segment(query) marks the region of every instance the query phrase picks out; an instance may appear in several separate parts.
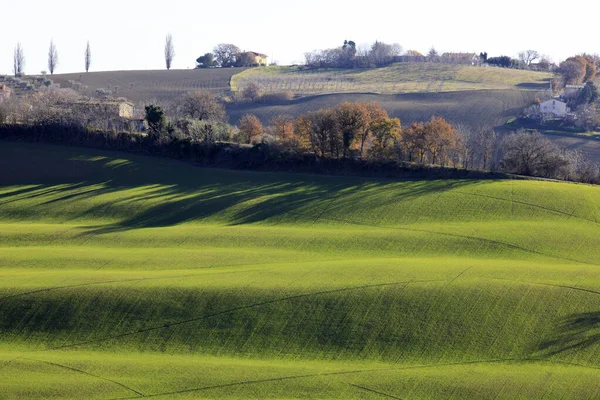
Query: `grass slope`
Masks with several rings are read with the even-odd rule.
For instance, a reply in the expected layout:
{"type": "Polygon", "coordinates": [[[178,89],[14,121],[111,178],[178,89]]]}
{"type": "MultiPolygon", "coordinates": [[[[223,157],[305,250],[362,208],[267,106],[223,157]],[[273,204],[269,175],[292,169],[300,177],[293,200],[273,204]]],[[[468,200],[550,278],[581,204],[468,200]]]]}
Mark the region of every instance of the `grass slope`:
{"type": "Polygon", "coordinates": [[[201,169],[171,161],[73,148],[9,143],[2,143],[0,152],[0,391],[4,398],[288,398],[597,398],[600,390],[590,383],[600,378],[600,283],[597,272],[600,265],[600,187],[532,181],[393,181],[201,169]]]}
{"type": "Polygon", "coordinates": [[[119,88],[115,95],[125,97],[132,101],[170,101],[187,92],[200,89],[206,89],[221,92],[230,91],[230,81],[233,75],[242,72],[244,68],[224,68],[226,69],[182,70],[114,71],[67,74],[54,74],[51,79],[62,87],[70,87],[69,81],[81,82],[93,91],[101,88],[115,91],[115,87],[119,88]]]}
{"type": "Polygon", "coordinates": [[[310,69],[305,67],[291,66],[256,68],[247,70],[234,76],[232,80],[232,90],[238,90],[251,82],[259,83],[269,92],[279,92],[283,90],[291,90],[298,94],[365,93],[391,94],[412,93],[431,93],[482,90],[508,90],[512,89],[527,90],[544,90],[549,88],[551,74],[538,72],[498,68],[487,68],[459,65],[427,63],[398,63],[384,68],[370,69],[310,69]]]}
{"type": "Polygon", "coordinates": [[[395,95],[355,94],[341,94],[309,96],[294,100],[287,104],[277,105],[249,104],[229,104],[227,110],[231,122],[236,123],[244,115],[248,113],[258,116],[264,123],[268,123],[274,116],[282,114],[297,116],[303,113],[336,106],[342,102],[353,102],[357,101],[378,102],[386,109],[391,116],[400,118],[404,126],[408,126],[413,122],[429,120],[433,115],[439,115],[454,123],[461,123],[476,127],[482,125],[499,126],[518,115],[522,109],[541,96],[539,92],[518,90],[481,90],[477,91],[461,91],[445,93],[419,93],[395,95]]]}

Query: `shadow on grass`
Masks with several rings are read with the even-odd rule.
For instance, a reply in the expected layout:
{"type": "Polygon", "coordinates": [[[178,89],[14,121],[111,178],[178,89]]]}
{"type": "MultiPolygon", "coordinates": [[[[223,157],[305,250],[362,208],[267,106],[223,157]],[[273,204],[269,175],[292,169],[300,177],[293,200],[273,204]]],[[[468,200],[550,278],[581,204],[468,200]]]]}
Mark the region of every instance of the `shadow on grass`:
{"type": "Polygon", "coordinates": [[[230,225],[252,224],[266,221],[276,223],[283,219],[312,223],[335,201],[335,207],[343,212],[361,207],[368,216],[374,210],[426,195],[434,199],[443,192],[479,182],[472,180],[408,180],[399,185],[397,181],[342,177],[269,173],[257,173],[200,168],[187,164],[129,155],[117,156],[113,153],[81,150],[75,148],[25,147],[12,150],[4,159],[8,178],[1,185],[12,186],[4,193],[0,193],[0,206],[13,203],[11,210],[19,209],[19,218],[30,218],[34,215],[48,211],[53,214],[67,212],[69,220],[84,219],[88,220],[106,216],[120,218],[120,222],[105,226],[89,227],[88,235],[136,229],[171,226],[211,218],[230,225]],[[32,157],[39,165],[31,164],[32,157]]]}
{"type": "Polygon", "coordinates": [[[548,340],[542,342],[538,349],[543,356],[549,357],[562,354],[586,350],[593,346],[600,344],[600,312],[591,312],[587,313],[573,314],[560,322],[554,335],[548,340]]]}

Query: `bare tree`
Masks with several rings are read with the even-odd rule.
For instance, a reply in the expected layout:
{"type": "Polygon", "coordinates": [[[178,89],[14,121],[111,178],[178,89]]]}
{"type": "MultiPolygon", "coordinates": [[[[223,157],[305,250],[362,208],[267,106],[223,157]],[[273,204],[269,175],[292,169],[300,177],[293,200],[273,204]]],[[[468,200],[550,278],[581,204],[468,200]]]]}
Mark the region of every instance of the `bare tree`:
{"type": "Polygon", "coordinates": [[[13,72],[15,76],[18,76],[24,73],[25,62],[25,58],[23,49],[21,43],[18,43],[14,50],[13,63],[13,72]]]}
{"type": "Polygon", "coordinates": [[[527,50],[519,53],[519,60],[528,66],[530,66],[532,62],[540,58],[540,54],[537,51],[533,50],[527,50]]]}
{"type": "Polygon", "coordinates": [[[58,64],[58,52],[53,40],[51,40],[49,49],[48,54],[48,68],[51,74],[53,74],[58,64]]]}
{"type": "Polygon", "coordinates": [[[175,50],[173,42],[172,34],[168,34],[166,37],[164,53],[166,65],[167,69],[170,70],[172,65],[173,60],[175,56],[175,50]]]}
{"type": "Polygon", "coordinates": [[[175,111],[177,115],[183,118],[197,119],[203,121],[226,122],[227,118],[225,108],[216,96],[212,92],[205,90],[197,90],[199,91],[191,92],[179,99],[175,105],[175,111]]]}
{"type": "Polygon", "coordinates": [[[88,40],[87,45],[85,52],[85,69],[88,73],[91,65],[91,57],[92,59],[90,44],[88,40]]]}
{"type": "Polygon", "coordinates": [[[214,48],[213,53],[217,62],[220,67],[231,67],[235,66],[238,56],[242,51],[236,46],[232,44],[219,44],[214,48]]]}

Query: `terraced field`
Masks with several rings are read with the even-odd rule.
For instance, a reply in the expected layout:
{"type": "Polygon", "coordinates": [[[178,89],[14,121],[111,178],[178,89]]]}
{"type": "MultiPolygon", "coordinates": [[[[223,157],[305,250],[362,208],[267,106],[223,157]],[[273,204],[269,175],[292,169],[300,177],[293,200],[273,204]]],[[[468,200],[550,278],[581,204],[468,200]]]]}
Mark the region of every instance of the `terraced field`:
{"type": "Polygon", "coordinates": [[[160,398],[292,399],[297,398],[381,399],[598,398],[600,389],[595,383],[600,377],[600,187],[533,181],[394,181],[204,169],[171,161],[91,150],[0,142],[0,391],[2,399],[61,398],[127,399],[160,398]]]}
{"type": "Polygon", "coordinates": [[[268,92],[280,92],[284,90],[290,90],[299,95],[350,93],[400,94],[411,93],[435,93],[461,91],[486,90],[545,90],[549,88],[549,83],[552,76],[548,73],[489,67],[487,68],[461,65],[426,63],[397,63],[385,68],[369,69],[313,69],[305,67],[293,66],[270,67],[249,69],[234,76],[232,80],[232,90],[240,90],[250,83],[258,83],[268,92]]]}
{"type": "Polygon", "coordinates": [[[93,91],[97,89],[107,89],[112,91],[115,96],[121,96],[135,102],[166,101],[170,101],[181,95],[194,90],[205,89],[221,92],[228,92],[230,88],[230,81],[232,76],[243,71],[245,68],[223,68],[225,69],[179,70],[116,71],[67,74],[56,74],[51,77],[54,83],[59,84],[63,87],[71,87],[71,82],[78,82],[86,86],[93,91]]]}

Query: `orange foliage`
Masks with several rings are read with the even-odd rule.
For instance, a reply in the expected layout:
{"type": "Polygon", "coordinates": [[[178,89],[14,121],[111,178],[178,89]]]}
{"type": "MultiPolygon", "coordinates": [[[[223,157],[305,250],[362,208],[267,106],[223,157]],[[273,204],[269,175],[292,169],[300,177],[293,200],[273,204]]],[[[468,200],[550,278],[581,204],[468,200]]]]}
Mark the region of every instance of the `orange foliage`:
{"type": "Polygon", "coordinates": [[[263,134],[263,128],[262,124],[259,119],[255,115],[247,114],[242,117],[239,124],[240,134],[240,140],[242,143],[249,144],[253,143],[255,140],[263,134]]]}

